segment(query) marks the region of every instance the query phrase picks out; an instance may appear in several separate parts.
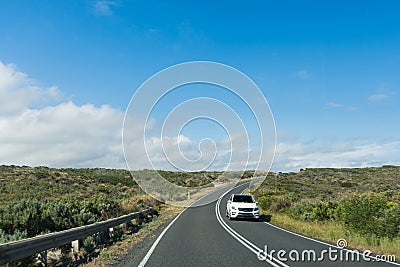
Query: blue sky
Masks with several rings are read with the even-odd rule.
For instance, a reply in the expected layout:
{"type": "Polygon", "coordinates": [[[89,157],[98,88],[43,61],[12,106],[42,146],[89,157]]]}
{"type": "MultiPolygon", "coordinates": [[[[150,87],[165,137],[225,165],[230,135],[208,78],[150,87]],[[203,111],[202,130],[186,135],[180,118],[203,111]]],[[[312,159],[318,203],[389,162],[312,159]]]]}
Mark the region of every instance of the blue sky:
{"type": "MultiPolygon", "coordinates": [[[[3,106],[0,122],[3,148],[0,157],[2,163],[77,167],[84,166],[124,167],[118,135],[123,113],[136,89],[153,74],[169,66],[188,61],[205,60],[227,64],[243,72],[256,82],[269,102],[275,119],[277,134],[277,154],[272,170],[297,170],[303,167],[355,167],[400,164],[400,108],[400,30],[400,3],[396,1],[323,1],[260,1],[239,3],[207,1],[196,3],[189,1],[0,1],[0,55],[3,82],[0,91],[0,102],[3,106]],[[46,145],[53,148],[50,152],[36,155],[24,156],[37,149],[34,144],[46,145]],[[59,149],[76,147],[77,154],[54,157],[51,153],[58,153],[59,149]],[[66,116],[53,117],[61,110],[83,119],[82,124],[76,124],[77,119],[66,116]],[[91,129],[82,130],[85,124],[84,117],[93,124],[91,129]],[[69,122],[69,128],[77,130],[65,130],[65,121],[69,122]],[[103,118],[115,118],[110,122],[104,123],[103,118]],[[12,100],[16,107],[6,109],[12,100]],[[96,142],[108,144],[100,149],[96,142]],[[116,129],[109,133],[101,127],[116,129]],[[54,133],[64,133],[56,139],[54,133]],[[16,123],[25,120],[30,123],[16,123]]],[[[184,133],[195,141],[198,131],[184,133]]]]}

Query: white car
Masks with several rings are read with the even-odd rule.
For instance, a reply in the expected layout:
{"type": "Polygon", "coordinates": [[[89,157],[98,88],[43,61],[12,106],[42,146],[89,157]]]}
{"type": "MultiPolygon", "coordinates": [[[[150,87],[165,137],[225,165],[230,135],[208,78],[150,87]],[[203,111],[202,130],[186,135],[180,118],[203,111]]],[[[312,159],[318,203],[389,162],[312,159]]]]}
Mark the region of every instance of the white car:
{"type": "Polygon", "coordinates": [[[241,218],[251,218],[258,219],[259,217],[259,211],[258,202],[255,202],[254,198],[251,195],[247,194],[232,194],[227,203],[226,214],[226,216],[230,218],[228,219],[241,218]]]}

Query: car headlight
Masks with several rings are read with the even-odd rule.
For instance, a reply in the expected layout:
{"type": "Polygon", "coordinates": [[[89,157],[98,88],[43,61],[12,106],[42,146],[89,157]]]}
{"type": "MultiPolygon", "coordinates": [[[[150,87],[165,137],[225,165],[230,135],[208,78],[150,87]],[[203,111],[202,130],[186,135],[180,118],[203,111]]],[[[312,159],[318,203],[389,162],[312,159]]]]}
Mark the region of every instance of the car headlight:
{"type": "Polygon", "coordinates": [[[230,207],[234,210],[236,210],[236,207],[234,206],[230,207]]]}
{"type": "Polygon", "coordinates": [[[259,209],[260,208],[256,207],[255,206],[254,211],[259,211],[259,209]]]}

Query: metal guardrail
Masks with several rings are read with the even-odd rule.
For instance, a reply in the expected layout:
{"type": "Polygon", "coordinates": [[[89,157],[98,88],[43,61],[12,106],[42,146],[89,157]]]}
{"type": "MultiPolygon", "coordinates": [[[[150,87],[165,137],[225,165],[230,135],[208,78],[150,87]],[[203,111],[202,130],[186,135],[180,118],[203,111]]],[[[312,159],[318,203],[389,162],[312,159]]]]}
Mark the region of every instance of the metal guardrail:
{"type": "Polygon", "coordinates": [[[139,217],[153,213],[152,207],[139,212],[128,214],[123,216],[92,224],[52,233],[3,244],[0,245],[0,264],[4,264],[30,256],[47,250],[53,248],[58,247],[71,242],[108,229],[139,217]]]}

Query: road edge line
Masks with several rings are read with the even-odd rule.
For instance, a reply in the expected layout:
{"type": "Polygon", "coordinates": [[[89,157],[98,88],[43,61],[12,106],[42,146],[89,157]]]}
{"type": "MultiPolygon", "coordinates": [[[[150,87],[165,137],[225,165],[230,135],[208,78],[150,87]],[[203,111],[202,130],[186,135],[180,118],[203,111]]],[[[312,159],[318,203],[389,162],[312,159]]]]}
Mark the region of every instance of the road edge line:
{"type": "MultiPolygon", "coordinates": [[[[195,202],[188,206],[177,215],[170,223],[162,232],[157,238],[148,251],[145,256],[139,264],[138,267],[144,267],[154,251],[158,244],[161,240],[164,235],[167,231],[173,224],[181,215],[184,212],[189,208],[195,203],[199,201],[215,191],[212,191],[212,192],[201,197],[195,201],[195,202]]],[[[231,188],[231,189],[226,192],[230,192],[234,187],[231,188]]],[[[221,189],[224,188],[223,186],[221,189]]],[[[224,196],[226,193],[225,191],[224,196]]]]}
{"type": "MultiPolygon", "coordinates": [[[[277,229],[305,239],[328,246],[339,249],[344,250],[349,252],[353,252],[354,251],[347,248],[342,248],[336,245],[328,243],[324,241],[318,240],[304,235],[288,230],[272,224],[268,222],[261,220],[259,221],[261,221],[267,225],[271,226],[277,229]]],[[[366,256],[372,259],[376,260],[376,262],[380,262],[387,263],[395,265],[400,266],[400,263],[383,260],[378,260],[377,257],[371,256],[366,256]]],[[[357,253],[360,255],[364,254],[363,253],[357,250],[357,253]]]]}
{"type": "Polygon", "coordinates": [[[138,266],[139,267],[144,267],[154,251],[158,244],[161,240],[164,235],[167,231],[180,216],[187,208],[186,208],[180,212],[170,223],[163,231],[158,237],[152,245],[150,249],[148,251],[145,256],[142,260],[138,266]]]}
{"type": "MultiPolygon", "coordinates": [[[[258,252],[263,251],[254,244],[238,233],[233,229],[224,221],[220,212],[220,205],[222,198],[234,189],[244,185],[247,183],[243,183],[234,187],[230,190],[221,195],[217,202],[215,206],[215,211],[217,219],[221,226],[233,237],[252,252],[256,254],[258,257],[258,252]],[[257,249],[258,251],[255,250],[257,249]]],[[[280,267],[280,265],[285,267],[289,267],[289,266],[275,258],[271,257],[273,258],[271,260],[267,259],[265,259],[267,263],[275,267],[280,267]]]]}

